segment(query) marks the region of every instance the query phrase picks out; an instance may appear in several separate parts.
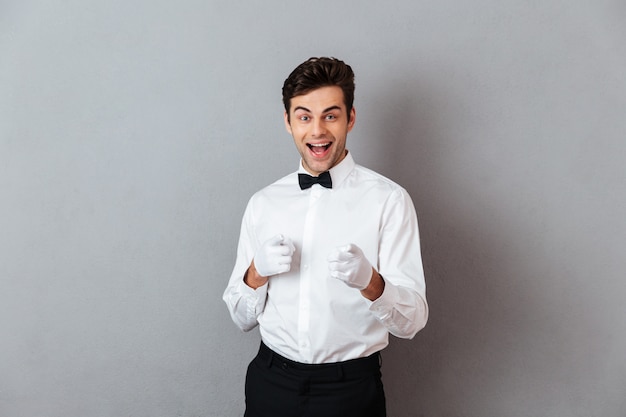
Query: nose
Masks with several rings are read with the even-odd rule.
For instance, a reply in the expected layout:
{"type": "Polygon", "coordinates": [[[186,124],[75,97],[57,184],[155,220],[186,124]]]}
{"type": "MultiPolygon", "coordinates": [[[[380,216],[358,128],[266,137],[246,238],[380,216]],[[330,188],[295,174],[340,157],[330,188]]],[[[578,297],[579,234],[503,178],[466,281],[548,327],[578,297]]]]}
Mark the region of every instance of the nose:
{"type": "Polygon", "coordinates": [[[312,125],[312,133],[311,131],[312,136],[316,137],[323,136],[326,132],[325,124],[323,119],[314,119],[312,125]]]}

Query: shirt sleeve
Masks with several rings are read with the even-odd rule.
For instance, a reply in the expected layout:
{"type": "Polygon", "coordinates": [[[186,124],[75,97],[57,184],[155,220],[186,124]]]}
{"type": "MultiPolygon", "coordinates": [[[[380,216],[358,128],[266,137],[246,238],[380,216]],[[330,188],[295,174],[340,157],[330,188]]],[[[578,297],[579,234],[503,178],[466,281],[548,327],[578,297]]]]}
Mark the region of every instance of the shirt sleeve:
{"type": "Polygon", "coordinates": [[[421,254],[417,216],[412,202],[407,192],[400,188],[392,193],[383,211],[378,259],[378,270],[385,281],[385,288],[382,295],[370,305],[370,311],[388,330],[393,335],[403,338],[413,338],[417,332],[425,326],[428,318],[428,307],[426,299],[425,282],[421,254]]]}
{"type": "Polygon", "coordinates": [[[237,252],[237,258],[227,287],[223,294],[223,298],[228,308],[232,319],[239,328],[244,331],[249,331],[258,325],[258,317],[264,309],[267,296],[267,289],[268,283],[260,287],[255,290],[244,283],[244,276],[253,259],[256,248],[253,224],[252,203],[249,202],[243,217],[237,252]]]}

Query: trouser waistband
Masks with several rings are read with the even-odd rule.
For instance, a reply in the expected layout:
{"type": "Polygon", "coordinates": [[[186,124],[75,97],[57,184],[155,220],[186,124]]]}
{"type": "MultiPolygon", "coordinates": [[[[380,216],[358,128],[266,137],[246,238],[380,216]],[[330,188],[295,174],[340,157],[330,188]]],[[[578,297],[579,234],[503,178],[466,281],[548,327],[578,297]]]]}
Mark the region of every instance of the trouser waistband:
{"type": "Polygon", "coordinates": [[[258,354],[258,358],[262,360],[268,367],[277,367],[295,374],[314,378],[349,379],[362,377],[380,372],[380,353],[377,352],[367,357],[354,359],[340,362],[317,364],[308,364],[302,363],[286,358],[272,350],[262,342],[261,343],[258,354]]]}

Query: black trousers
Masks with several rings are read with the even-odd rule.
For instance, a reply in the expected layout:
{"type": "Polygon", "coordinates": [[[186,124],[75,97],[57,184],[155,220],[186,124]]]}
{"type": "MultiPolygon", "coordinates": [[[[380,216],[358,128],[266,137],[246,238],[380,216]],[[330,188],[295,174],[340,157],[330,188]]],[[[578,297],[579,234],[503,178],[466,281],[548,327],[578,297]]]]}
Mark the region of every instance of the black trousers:
{"type": "Polygon", "coordinates": [[[348,361],[329,364],[304,364],[287,359],[277,354],[262,343],[258,354],[251,362],[247,371],[245,388],[246,400],[246,409],[244,417],[386,417],[385,399],[380,370],[380,354],[376,353],[368,357],[348,361]]]}

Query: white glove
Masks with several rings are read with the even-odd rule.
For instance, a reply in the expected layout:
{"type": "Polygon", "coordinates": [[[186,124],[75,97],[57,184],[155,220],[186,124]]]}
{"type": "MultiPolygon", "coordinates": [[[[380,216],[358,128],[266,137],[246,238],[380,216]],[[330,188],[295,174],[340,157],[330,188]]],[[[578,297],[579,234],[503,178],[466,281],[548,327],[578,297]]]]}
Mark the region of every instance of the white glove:
{"type": "Polygon", "coordinates": [[[353,243],[336,248],[328,257],[330,275],[333,277],[345,282],[348,286],[362,290],[366,288],[369,284],[373,273],[373,268],[369,262],[365,257],[361,249],[353,243]]]}
{"type": "Polygon", "coordinates": [[[259,275],[264,277],[268,277],[289,271],[291,266],[292,256],[295,251],[295,247],[289,238],[279,234],[264,242],[257,251],[254,258],[254,265],[259,275]]]}

